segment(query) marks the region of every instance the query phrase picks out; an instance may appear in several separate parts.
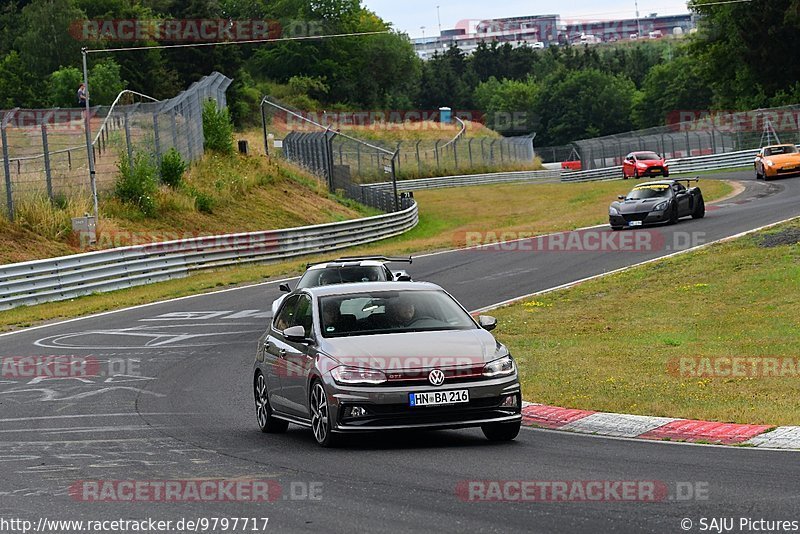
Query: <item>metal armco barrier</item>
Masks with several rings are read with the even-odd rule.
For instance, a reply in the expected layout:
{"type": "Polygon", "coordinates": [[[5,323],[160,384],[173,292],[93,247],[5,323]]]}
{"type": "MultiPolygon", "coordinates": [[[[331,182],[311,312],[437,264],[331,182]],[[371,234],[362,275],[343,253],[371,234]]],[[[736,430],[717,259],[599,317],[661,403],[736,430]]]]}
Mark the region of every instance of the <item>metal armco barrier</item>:
{"type": "MultiPolygon", "coordinates": [[[[559,170],[544,170],[542,171],[521,171],[440,177],[406,180],[398,180],[397,185],[399,191],[414,191],[428,189],[514,182],[558,182],[563,173],[559,170]]],[[[378,183],[361,185],[363,189],[384,190],[393,188],[391,181],[378,183]]]]}
{"type": "Polygon", "coordinates": [[[0,310],[21,306],[68,299],[97,292],[104,292],[183,277],[194,271],[249,263],[278,261],[313,253],[321,253],[380,240],[400,234],[414,227],[418,222],[417,205],[410,199],[404,198],[402,211],[348,221],[287,229],[206,237],[126,247],[49,259],[0,266],[0,310]]]}
{"type": "MultiPolygon", "coordinates": [[[[733,168],[741,168],[752,167],[758,150],[753,149],[742,151],[667,160],[671,174],[683,174],[733,168]]],[[[562,173],[561,180],[565,182],[590,181],[617,179],[622,177],[622,166],[617,166],[585,171],[567,172],[562,173]]]]}

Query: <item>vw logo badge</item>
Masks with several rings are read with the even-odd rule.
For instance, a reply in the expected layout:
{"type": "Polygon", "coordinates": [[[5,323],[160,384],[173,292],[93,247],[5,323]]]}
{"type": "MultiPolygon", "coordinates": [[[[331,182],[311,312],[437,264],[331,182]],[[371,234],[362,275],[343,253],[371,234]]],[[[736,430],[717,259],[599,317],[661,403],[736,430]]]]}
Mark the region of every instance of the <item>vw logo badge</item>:
{"type": "Polygon", "coordinates": [[[444,382],[445,376],[443,371],[439,369],[434,369],[428,374],[428,379],[431,384],[435,386],[441,386],[444,382]]]}

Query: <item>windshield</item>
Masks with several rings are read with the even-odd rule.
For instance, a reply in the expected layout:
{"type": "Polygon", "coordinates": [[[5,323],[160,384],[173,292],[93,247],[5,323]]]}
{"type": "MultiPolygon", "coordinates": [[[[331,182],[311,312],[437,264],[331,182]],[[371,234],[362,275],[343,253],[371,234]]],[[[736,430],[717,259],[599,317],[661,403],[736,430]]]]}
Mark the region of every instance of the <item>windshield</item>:
{"type": "Polygon", "coordinates": [[[627,200],[639,200],[657,198],[665,198],[670,196],[669,185],[663,184],[654,184],[652,185],[644,185],[634,188],[626,197],[627,200]]]}
{"type": "Polygon", "coordinates": [[[321,323],[323,337],[330,337],[444,330],[464,330],[477,328],[476,322],[448,295],[442,291],[374,292],[320,297],[321,323]]]}
{"type": "Polygon", "coordinates": [[[385,281],[386,279],[382,268],[378,266],[346,266],[342,267],[332,267],[321,269],[315,269],[307,271],[302,277],[298,283],[298,288],[304,288],[345,283],[349,283],[375,281],[385,281]]]}
{"type": "Polygon", "coordinates": [[[636,153],[635,156],[637,160],[659,160],[661,159],[659,155],[654,152],[643,152],[639,153],[636,153]]]}
{"type": "Polygon", "coordinates": [[[797,147],[793,145],[786,145],[784,146],[778,146],[770,148],[765,149],[764,155],[769,156],[784,154],[797,153],[797,147]]]}

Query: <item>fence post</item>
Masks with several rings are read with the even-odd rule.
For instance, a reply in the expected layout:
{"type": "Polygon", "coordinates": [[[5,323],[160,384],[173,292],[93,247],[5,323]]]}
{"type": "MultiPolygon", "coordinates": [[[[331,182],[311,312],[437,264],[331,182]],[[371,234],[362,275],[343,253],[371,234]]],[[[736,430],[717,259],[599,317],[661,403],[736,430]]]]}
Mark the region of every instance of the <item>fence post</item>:
{"type": "Polygon", "coordinates": [[[10,165],[6,127],[3,123],[0,127],[0,132],[3,148],[3,164],[6,189],[6,197],[9,221],[14,222],[14,210],[12,190],[12,185],[10,171],[10,165]]]}
{"type": "Polygon", "coordinates": [[[440,140],[436,140],[435,145],[435,157],[436,161],[437,171],[440,170],[440,166],[439,149],[440,140]]]}
{"type": "Polygon", "coordinates": [[[171,130],[173,142],[173,148],[178,149],[177,121],[176,110],[177,109],[173,108],[171,114],[171,130]]]}
{"type": "Polygon", "coordinates": [[[420,156],[420,152],[419,148],[421,141],[422,140],[418,140],[415,145],[415,150],[418,169],[419,177],[423,176],[422,175],[422,162],[420,156]]]}
{"type": "Polygon", "coordinates": [[[472,147],[472,143],[474,140],[474,138],[470,138],[468,141],[468,152],[469,162],[470,168],[474,167],[473,160],[472,147]]]}
{"type": "MultiPolygon", "coordinates": [[[[403,141],[398,141],[396,146],[395,155],[397,156],[396,161],[396,167],[397,168],[392,171],[396,170],[399,175],[400,169],[400,153],[402,142],[403,141]]],[[[393,165],[395,165],[394,161],[394,157],[393,160],[393,165]]]]}
{"type": "Polygon", "coordinates": [[[129,122],[129,114],[125,112],[124,117],[124,126],[126,145],[129,166],[132,165],[133,159],[133,151],[131,138],[131,134],[129,122]]]}
{"type": "Polygon", "coordinates": [[[46,123],[43,121],[41,125],[42,137],[43,155],[45,171],[47,195],[51,202],[53,201],[52,175],[51,170],[49,149],[47,131],[46,123]]]}
{"type": "Polygon", "coordinates": [[[453,142],[454,165],[455,169],[459,168],[458,156],[457,149],[457,145],[458,139],[454,139],[453,142]]]}
{"type": "Polygon", "coordinates": [[[262,100],[260,107],[263,136],[265,155],[269,156],[268,138],[266,122],[266,113],[264,105],[264,100],[262,100]]]}
{"type": "Polygon", "coordinates": [[[391,162],[391,170],[393,186],[394,200],[394,210],[395,212],[399,211],[398,200],[397,180],[396,175],[396,160],[399,153],[399,149],[392,155],[391,162]]]}
{"type": "Polygon", "coordinates": [[[160,140],[158,120],[158,113],[153,114],[154,137],[154,141],[155,151],[157,162],[160,166],[161,159],[160,140]]]}

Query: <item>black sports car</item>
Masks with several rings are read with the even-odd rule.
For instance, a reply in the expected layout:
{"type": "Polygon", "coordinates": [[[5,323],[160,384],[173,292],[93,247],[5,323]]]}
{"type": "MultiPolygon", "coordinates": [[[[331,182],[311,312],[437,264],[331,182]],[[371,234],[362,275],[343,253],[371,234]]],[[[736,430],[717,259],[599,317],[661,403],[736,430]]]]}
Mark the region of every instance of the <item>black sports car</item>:
{"type": "Polygon", "coordinates": [[[702,218],[705,214],[704,200],[700,188],[696,187],[685,187],[681,182],[698,182],[698,178],[682,180],[666,180],[643,183],[632,189],[627,196],[620,195],[617,200],[611,204],[609,210],[609,224],[613,230],[620,230],[627,227],[637,227],[646,225],[668,223],[676,223],[680,217],[691,216],[695,218],[702,218]]]}

